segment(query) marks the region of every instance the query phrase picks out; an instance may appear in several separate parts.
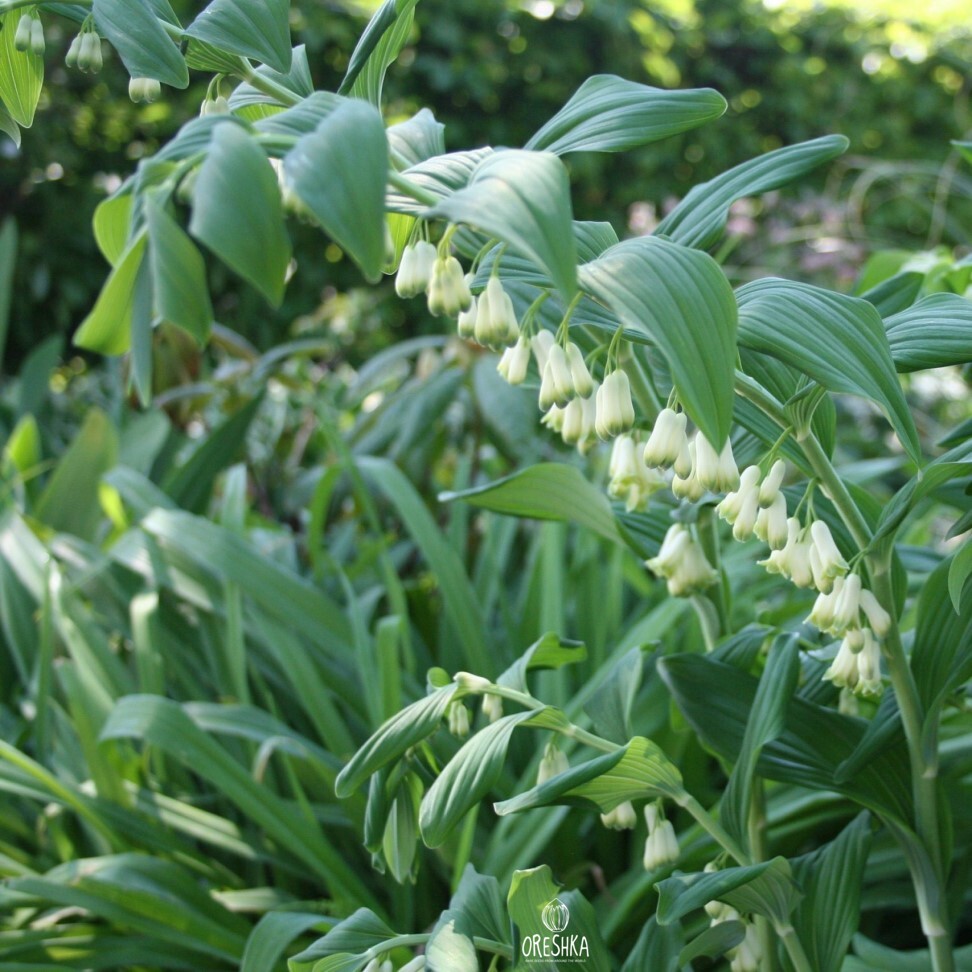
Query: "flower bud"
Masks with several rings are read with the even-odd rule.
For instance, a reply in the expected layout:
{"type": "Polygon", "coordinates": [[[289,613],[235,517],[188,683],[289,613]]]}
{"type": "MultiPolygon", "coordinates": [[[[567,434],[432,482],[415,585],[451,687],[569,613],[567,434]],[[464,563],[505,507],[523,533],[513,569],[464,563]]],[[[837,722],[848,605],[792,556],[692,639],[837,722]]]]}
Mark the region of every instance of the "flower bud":
{"type": "Polygon", "coordinates": [[[666,533],[658,553],[655,557],[647,560],[645,565],[655,574],[662,577],[668,577],[677,567],[681,557],[688,546],[692,541],[691,535],[686,527],[677,523],[671,526],[666,533]]]}
{"type": "Polygon", "coordinates": [[[563,427],[565,410],[554,404],[546,413],[541,420],[542,423],[555,432],[560,433],[563,427]]]}
{"type": "MultiPolygon", "coordinates": [[[[157,80],[148,78],[131,78],[129,84],[129,94],[132,101],[136,103],[151,103],[157,100],[161,93],[161,88],[160,84],[157,80]]],[[[98,51],[100,52],[100,42],[97,42],[98,51]]]]}
{"type": "Polygon", "coordinates": [[[781,550],[785,545],[788,537],[786,497],[782,492],[778,492],[772,503],[768,506],[760,508],[753,531],[757,537],[767,543],[772,550],[781,550]]]}
{"type": "Polygon", "coordinates": [[[824,575],[830,578],[846,573],[849,568],[834,541],[829,527],[824,520],[815,520],[810,527],[810,531],[814,546],[818,551],[824,575]]]}
{"type": "Polygon", "coordinates": [[[858,655],[858,672],[859,678],[857,689],[858,694],[870,696],[879,696],[883,690],[883,684],[880,671],[880,651],[879,644],[872,631],[868,628],[863,628],[863,646],[858,655]]]}
{"type": "Polygon", "coordinates": [[[487,691],[493,687],[493,683],[488,679],[478,675],[462,671],[454,674],[453,680],[457,685],[466,690],[475,693],[482,693],[487,691]]]}
{"type": "Polygon", "coordinates": [[[888,634],[891,626],[891,617],[880,604],[871,590],[863,589],[860,595],[860,606],[868,620],[869,626],[877,637],[882,638],[888,634]]]}
{"type": "Polygon", "coordinates": [[[759,972],[760,965],[763,955],[756,925],[747,922],[744,940],[740,944],[730,951],[730,972],[759,972]]]}
{"type": "MultiPolygon", "coordinates": [[[[684,450],[687,457],[688,443],[686,432],[687,419],[684,413],[677,413],[668,407],[659,412],[644,451],[644,460],[650,468],[666,468],[676,463],[684,450]]],[[[691,471],[691,458],[686,475],[691,471]]]]}
{"type": "Polygon", "coordinates": [[[761,507],[769,508],[780,494],[780,489],[786,470],[786,465],[782,459],[778,459],[774,463],[761,485],[759,491],[759,503],[761,507]]]}
{"type": "Polygon", "coordinates": [[[14,36],[14,46],[17,51],[26,52],[31,47],[31,38],[33,19],[29,13],[23,13],[18,21],[14,36]]]}
{"type": "Polygon", "coordinates": [[[415,957],[403,966],[401,968],[398,972],[423,972],[426,968],[426,958],[423,954],[415,957]]]}
{"type": "Polygon", "coordinates": [[[758,466],[752,465],[744,470],[740,478],[740,483],[737,491],[727,493],[723,500],[716,507],[718,514],[731,525],[736,524],[745,509],[747,519],[752,521],[746,534],[751,533],[753,528],[758,510],[758,487],[760,472],[758,466]]]}
{"type": "Polygon", "coordinates": [[[596,413],[595,425],[597,434],[601,439],[609,439],[630,429],[634,424],[635,416],[628,377],[623,370],[617,369],[605,376],[603,383],[598,389],[595,397],[596,413]]]}
{"type": "Polygon", "coordinates": [[[482,345],[498,350],[519,338],[519,328],[511,299],[504,289],[498,276],[491,276],[478,301],[475,324],[475,340],[482,345]]]}
{"type": "Polygon", "coordinates": [[[469,734],[470,730],[470,725],[469,712],[465,705],[461,702],[453,702],[448,705],[447,715],[448,729],[451,734],[460,739],[466,738],[469,734]]]}
{"type": "Polygon", "coordinates": [[[566,353],[561,345],[556,343],[550,348],[543,371],[539,396],[539,408],[545,411],[553,405],[563,408],[575,395],[566,353]]]}
{"type": "Polygon", "coordinates": [[[561,432],[563,440],[568,445],[577,445],[581,440],[584,433],[584,410],[583,399],[576,397],[569,402],[563,411],[563,424],[561,432]]]}
{"type": "Polygon", "coordinates": [[[596,391],[599,386],[595,381],[593,394],[587,398],[579,399],[582,411],[582,435],[577,445],[580,453],[585,454],[593,445],[599,441],[596,432],[596,391]]]}
{"type": "Polygon", "coordinates": [[[731,440],[727,438],[719,454],[717,469],[718,480],[716,486],[717,490],[723,492],[737,488],[739,481],[739,472],[733,454],[731,440]]]}
{"type": "Polygon", "coordinates": [[[821,592],[816,599],[813,607],[807,619],[808,622],[816,626],[819,630],[829,632],[834,629],[834,621],[837,602],[844,583],[844,578],[836,578],[833,589],[829,592],[821,592]]]}
{"type": "Polygon", "coordinates": [[[69,68],[74,68],[78,66],[79,55],[81,46],[82,35],[78,34],[72,39],[65,57],[65,65],[69,68]]]}
{"type": "Polygon", "coordinates": [[[482,700],[482,712],[489,722],[493,723],[499,720],[503,714],[503,698],[492,694],[484,694],[482,700]]]}
{"type": "Polygon", "coordinates": [[[541,785],[553,778],[570,770],[570,764],[562,750],[553,743],[549,743],[546,747],[538,768],[537,785],[541,785]]]}
{"type": "Polygon", "coordinates": [[[457,321],[457,332],[460,337],[467,340],[475,340],[478,311],[479,306],[478,302],[475,298],[471,303],[468,309],[459,313],[457,321]]]}
{"type": "Polygon", "coordinates": [[[577,395],[583,398],[589,398],[593,393],[595,388],[593,379],[588,369],[580,348],[572,342],[568,342],[566,353],[573,387],[577,395]]]}
{"type": "Polygon", "coordinates": [[[31,25],[30,44],[31,52],[36,56],[43,56],[46,49],[46,43],[42,21],[38,18],[34,18],[31,25]]]}
{"type": "Polygon", "coordinates": [[[460,312],[468,309],[473,301],[459,261],[454,256],[436,257],[433,264],[428,291],[428,301],[429,311],[435,316],[444,316],[457,317],[460,312]]]}
{"type": "Polygon", "coordinates": [[[832,628],[836,634],[844,634],[848,629],[859,627],[860,598],[862,585],[860,576],[856,573],[846,577],[834,604],[832,628]]]}
{"type": "Polygon", "coordinates": [[[649,833],[646,839],[643,858],[643,865],[646,872],[674,864],[679,860],[679,849],[676,835],[670,821],[662,820],[649,833]]]}
{"type": "Polygon", "coordinates": [[[620,830],[633,829],[637,822],[637,816],[631,801],[626,801],[606,814],[601,814],[601,821],[604,826],[610,829],[620,830]]]}
{"type": "Polygon", "coordinates": [[[530,342],[522,336],[517,339],[516,345],[505,349],[497,366],[497,370],[510,385],[519,385],[525,380],[530,360],[530,342]]]}
{"type": "MultiPolygon", "coordinates": [[[[222,95],[218,95],[214,98],[206,98],[201,105],[200,112],[200,116],[221,115],[225,115],[230,113],[230,108],[228,100],[222,95]]],[[[393,249],[390,256],[386,247],[386,262],[390,262],[394,258],[393,249]]],[[[386,238],[386,245],[388,241],[386,238]]]]}
{"type": "Polygon", "coordinates": [[[672,596],[686,596],[706,588],[717,580],[717,573],[708,561],[700,545],[693,540],[685,549],[675,570],[667,579],[667,589],[672,596]]]}
{"type": "Polygon", "coordinates": [[[858,657],[851,647],[847,637],[840,644],[836,656],[822,677],[825,680],[832,682],[835,686],[852,690],[856,689],[858,681],[858,657]]]}
{"type": "Polygon", "coordinates": [[[695,453],[694,474],[703,488],[715,490],[719,481],[718,465],[719,461],[719,456],[708,441],[701,433],[697,432],[694,437],[695,453]]]}
{"type": "MultiPolygon", "coordinates": [[[[416,258],[414,245],[409,244],[404,248],[396,275],[395,284],[395,290],[397,295],[402,298],[408,298],[416,296],[420,291],[416,288],[414,269],[416,258]]],[[[460,334],[462,334],[462,318],[460,314],[460,334]]]]}
{"type": "Polygon", "coordinates": [[[554,345],[555,341],[554,335],[549,330],[539,330],[531,339],[531,347],[535,357],[539,373],[542,377],[550,350],[554,345]]]}

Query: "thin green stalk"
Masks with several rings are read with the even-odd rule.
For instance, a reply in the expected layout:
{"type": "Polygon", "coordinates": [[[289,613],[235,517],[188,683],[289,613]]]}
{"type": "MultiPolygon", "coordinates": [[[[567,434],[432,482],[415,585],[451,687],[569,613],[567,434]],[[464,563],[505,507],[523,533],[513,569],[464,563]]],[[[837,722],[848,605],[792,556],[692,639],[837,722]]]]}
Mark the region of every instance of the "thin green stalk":
{"type": "MultiPolygon", "coordinates": [[[[248,64],[248,69],[239,76],[252,87],[285,105],[291,107],[300,103],[303,98],[283,85],[254,70],[248,64]]],[[[165,26],[164,22],[159,21],[165,26]]]]}
{"type": "MultiPolygon", "coordinates": [[[[750,848],[754,862],[761,862],[767,860],[768,852],[766,837],[766,809],[764,785],[762,779],[756,777],[753,782],[747,825],[747,834],[750,848]]],[[[779,966],[777,953],[773,937],[773,928],[768,918],[757,914],[754,919],[758,934],[765,965],[765,972],[778,972],[779,966]]]]}
{"type": "Polygon", "coordinates": [[[796,972],[815,972],[801,943],[792,926],[776,929],[796,972]]]}
{"type": "Polygon", "coordinates": [[[744,866],[752,863],[751,858],[729,833],[722,826],[692,795],[685,792],[680,799],[676,801],[680,806],[690,813],[693,817],[727,853],[735,859],[738,864],[744,866]]]}
{"type": "Polygon", "coordinates": [[[388,182],[398,191],[427,206],[433,206],[440,202],[439,198],[396,171],[391,170],[388,174],[388,182]]]}

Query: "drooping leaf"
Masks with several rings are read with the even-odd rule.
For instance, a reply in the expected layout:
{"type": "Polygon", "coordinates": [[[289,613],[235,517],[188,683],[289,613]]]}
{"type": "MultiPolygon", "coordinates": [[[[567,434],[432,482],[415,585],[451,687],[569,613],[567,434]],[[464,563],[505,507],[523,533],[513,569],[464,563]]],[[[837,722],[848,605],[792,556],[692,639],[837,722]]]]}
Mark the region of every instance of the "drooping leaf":
{"type": "Polygon", "coordinates": [[[396,938],[396,934],[369,908],[359,908],[348,917],[338,923],[320,939],[307,949],[291,958],[289,968],[303,972],[316,967],[315,963],[329,957],[345,956],[350,959],[354,956],[360,964],[333,967],[355,969],[363,967],[368,961],[367,957],[354,955],[384,944],[396,938]]]}
{"type": "Polygon", "coordinates": [[[702,907],[710,901],[717,900],[723,901],[729,893],[753,881],[764,874],[772,866],[770,861],[742,867],[730,867],[708,873],[680,874],[665,879],[655,884],[658,894],[656,919],[660,925],[667,925],[702,907]]]}
{"type": "Polygon", "coordinates": [[[340,94],[345,94],[364,99],[376,106],[380,106],[384,76],[388,68],[398,56],[410,34],[417,0],[386,0],[373,16],[352,53],[346,73],[338,90],[340,94]]]}
{"type": "Polygon", "coordinates": [[[412,166],[445,152],[444,131],[445,126],[436,120],[432,112],[427,108],[422,108],[413,116],[405,121],[389,126],[386,131],[389,147],[395,158],[403,161],[412,166]]]}
{"type": "Polygon", "coordinates": [[[584,704],[584,710],[591,718],[594,728],[600,735],[622,745],[632,734],[631,723],[631,713],[642,682],[645,659],[642,647],[634,647],[616,663],[602,683],[591,695],[584,704]]]}
{"type": "Polygon", "coordinates": [[[286,73],[290,70],[292,53],[289,23],[290,0],[212,0],[186,30],[187,34],[223,50],[258,60],[278,71],[286,73]]]}
{"type": "Polygon", "coordinates": [[[193,207],[189,230],[228,266],[254,286],[276,307],[282,301],[287,267],[290,261],[291,247],[284,225],[283,212],[278,183],[267,157],[257,143],[239,125],[223,123],[214,129],[209,152],[199,171],[193,194],[193,207]]]}
{"type": "MultiPolygon", "coordinates": [[[[30,51],[18,51],[14,44],[14,37],[22,11],[15,10],[0,16],[0,101],[14,123],[28,129],[32,124],[44,79],[44,59],[30,51]]],[[[8,128],[3,129],[18,143],[18,138],[13,135],[17,130],[15,126],[12,131],[8,128]]]]}
{"type": "Polygon", "coordinates": [[[253,127],[261,133],[300,136],[313,132],[321,122],[346,101],[343,97],[327,91],[315,91],[295,106],[271,115],[256,122],[253,127]]]}
{"type": "MultiPolygon", "coordinates": [[[[402,175],[421,189],[443,199],[467,186],[479,163],[493,153],[492,148],[480,148],[435,156],[405,170],[402,175]]],[[[388,208],[392,211],[412,215],[420,215],[427,207],[408,195],[392,190],[387,197],[388,208]]]]}
{"type": "Polygon", "coordinates": [[[184,329],[202,346],[207,341],[213,320],[213,313],[209,295],[203,258],[188,236],[156,200],[147,198],[145,205],[149,237],[149,260],[156,311],[160,317],[184,329]]]}
{"type": "Polygon", "coordinates": [[[526,676],[529,671],[555,670],[567,665],[579,663],[587,658],[587,650],[582,642],[564,640],[551,631],[542,636],[532,645],[507,669],[496,680],[497,684],[523,691],[528,691],[526,676]]]}
{"type": "Polygon", "coordinates": [[[19,148],[22,142],[20,127],[17,123],[10,115],[3,103],[0,101],[0,131],[8,136],[12,141],[15,147],[19,148]]]}
{"type": "Polygon", "coordinates": [[[275,89],[284,89],[281,93],[269,93],[263,86],[253,82],[243,82],[234,89],[229,98],[229,104],[232,111],[247,117],[246,109],[255,109],[256,120],[268,120],[281,113],[284,105],[292,102],[283,92],[289,92],[301,100],[294,107],[299,108],[304,100],[319,94],[339,98],[330,92],[316,92],[305,45],[297,45],[292,49],[290,68],[286,71],[276,70],[267,64],[263,64],[256,68],[256,77],[271,83],[275,89]]]}
{"type": "Polygon", "coordinates": [[[940,293],[927,296],[906,309],[885,318],[885,326],[892,357],[898,371],[902,373],[972,362],[972,301],[955,294],[940,293]]]}
{"type": "Polygon", "coordinates": [[[647,336],[663,352],[684,410],[711,442],[720,447],[728,436],[732,423],[737,317],[736,300],[719,265],[705,254],[659,238],[643,237],[619,243],[579,269],[582,287],[617,315],[624,326],[647,336]]]}
{"type": "Polygon", "coordinates": [[[441,493],[439,498],[442,503],[461,500],[474,506],[505,514],[527,518],[573,522],[592,530],[602,537],[616,542],[620,540],[610,505],[602,490],[597,489],[576,467],[561,463],[539,463],[492,483],[461,491],[441,493]]]}
{"type": "Polygon", "coordinates": [[[795,181],[818,166],[835,158],[845,151],[849,143],[845,136],[831,135],[775,150],[741,164],[721,174],[708,182],[693,187],[681,202],[656,227],[655,233],[692,247],[707,248],[717,242],[724,231],[730,206],[738,199],[761,194],[795,181]]]}
{"type": "Polygon", "coordinates": [[[300,912],[276,911],[266,913],[257,923],[248,937],[239,972],[262,972],[274,968],[294,940],[311,929],[328,921],[319,914],[312,914],[300,912]]]}
{"type": "Polygon", "coordinates": [[[596,807],[603,813],[609,812],[626,801],[664,797],[677,800],[683,793],[681,774],[655,743],[642,737],[636,737],[617,750],[584,762],[559,775],[508,800],[495,804],[494,809],[501,816],[549,805],[561,804],[596,807]]]}
{"type": "Polygon", "coordinates": [[[684,964],[680,959],[684,947],[684,935],[680,923],[660,925],[653,914],[644,925],[635,945],[622,967],[621,972],[644,972],[649,969],[653,972],[682,972],[684,964]]]}
{"type": "Polygon", "coordinates": [[[506,242],[511,249],[529,258],[544,270],[568,301],[573,297],[577,288],[576,252],[572,230],[572,211],[568,178],[563,163],[552,153],[507,149],[490,154],[477,165],[467,186],[448,196],[424,214],[427,218],[442,218],[467,224],[488,235],[506,242]]]}
{"type": "Polygon", "coordinates": [[[882,322],[874,306],[866,301],[797,282],[768,278],[744,286],[738,290],[739,312],[739,344],[779,359],[809,376],[829,390],[865,396],[881,406],[910,456],[920,464],[921,450],[911,413],[899,384],[882,322]]]}
{"type": "Polygon", "coordinates": [[[189,81],[188,69],[180,50],[166,32],[149,3],[144,0],[93,0],[92,11],[97,29],[115,48],[131,77],[150,78],[179,89],[187,88],[189,81]]]}
{"type": "Polygon", "coordinates": [[[136,291],[136,282],[147,242],[147,233],[143,230],[133,240],[110,274],[102,288],[94,307],[76,331],[73,339],[76,346],[107,355],[123,354],[129,348],[131,341],[131,327],[136,291]]]}
{"type": "Polygon", "coordinates": [[[380,113],[374,107],[359,100],[347,100],[321,121],[313,132],[303,136],[284,159],[284,168],[289,185],[326,232],[352,257],[369,279],[376,280],[380,277],[385,255],[384,216],[384,199],[387,174],[387,145],[384,126],[380,113]]]}
{"type": "Polygon", "coordinates": [[[679,965],[686,966],[693,960],[700,957],[717,958],[741,943],[745,937],[746,927],[741,921],[727,920],[710,926],[682,949],[678,957],[679,965]]]}
{"type": "Polygon", "coordinates": [[[617,152],[653,142],[691,129],[721,116],[727,108],[726,100],[712,89],[688,89],[668,91],[628,81],[613,75],[595,75],[586,80],[557,114],[546,123],[526,144],[527,149],[550,151],[560,155],[578,151],[617,152]]]}
{"type": "Polygon", "coordinates": [[[963,593],[972,572],[972,541],[966,541],[961,548],[957,551],[952,559],[948,577],[948,585],[950,597],[957,614],[961,612],[963,593]]]}
{"type": "Polygon", "coordinates": [[[133,195],[129,192],[116,194],[104,200],[97,206],[93,219],[93,230],[99,249],[110,265],[115,266],[125,252],[130,226],[130,220],[133,208],[133,195]]]}

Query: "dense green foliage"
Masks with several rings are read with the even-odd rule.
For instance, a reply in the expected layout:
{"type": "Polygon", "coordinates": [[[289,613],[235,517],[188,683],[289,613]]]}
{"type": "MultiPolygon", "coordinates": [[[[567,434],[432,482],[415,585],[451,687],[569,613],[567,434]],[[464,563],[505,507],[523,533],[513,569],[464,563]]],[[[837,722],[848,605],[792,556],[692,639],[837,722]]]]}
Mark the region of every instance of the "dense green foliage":
{"type": "MultiPolygon", "coordinates": [[[[592,4],[574,17],[566,3],[549,19],[499,5],[421,0],[409,44],[385,77],[378,54],[349,58],[362,23],[345,10],[303,7],[290,18],[296,40],[307,41],[314,89],[296,75],[247,91],[241,84],[229,103],[247,125],[220,112],[184,126],[206,91],[197,73],[183,94],[128,106],[120,99],[124,70],[79,91],[56,72],[44,106],[4,178],[24,189],[0,239],[0,324],[12,289],[10,355],[0,399],[0,958],[7,969],[374,970],[373,957],[401,966],[422,946],[432,970],[510,969],[526,940],[566,920],[587,937],[592,957],[579,967],[624,970],[746,967],[738,951],[750,927],[763,950],[762,968],[947,970],[969,940],[970,262],[944,250],[910,261],[930,240],[956,246],[969,231],[960,199],[937,229],[926,183],[901,193],[879,216],[860,207],[881,249],[865,267],[809,265],[773,235],[820,195],[851,136],[850,152],[928,161],[936,173],[950,149],[960,35],[915,65],[904,58],[866,76],[857,69],[889,34],[857,28],[845,12],[819,11],[798,23],[755,7],[700,3],[695,11],[592,4]],[[537,390],[545,394],[546,368],[517,385],[482,344],[506,345],[479,330],[463,341],[444,317],[363,281],[394,267],[414,225],[446,254],[453,243],[481,297],[494,282],[511,295],[519,325],[581,346],[602,393],[615,373],[630,378],[639,460],[667,401],[699,429],[693,449],[729,435],[739,469],[786,467],[782,506],[819,534],[834,532],[832,575],[795,585],[757,565],[764,548],[725,495],[733,476],[683,500],[641,463],[633,480],[618,475],[618,460],[585,431],[579,454],[538,423],[537,390]],[[875,593],[865,621],[884,644],[884,671],[822,681],[854,622],[842,629],[823,621],[813,586],[857,576],[875,593]],[[419,115],[407,136],[386,126],[430,103],[448,147],[526,145],[470,163],[443,156],[438,126],[419,115]],[[689,536],[705,569],[687,581],[665,565],[665,537],[689,536]],[[650,200],[667,214],[653,237],[629,207],[650,200]],[[61,331],[107,358],[64,358],[61,331]],[[840,278],[864,301],[804,283],[840,278]],[[384,218],[393,215],[396,258],[386,264],[384,218]],[[31,189],[34,173],[58,161],[64,174],[31,189]],[[789,201],[735,202],[789,185],[789,201]],[[630,828],[623,816],[629,800],[649,807],[630,828]],[[669,93],[609,76],[585,83],[606,68],[669,93]],[[676,848],[651,845],[669,825],[676,848]],[[122,188],[85,224],[105,190],[122,188]]],[[[260,4],[263,32],[229,31],[234,4],[214,2],[206,36],[240,77],[239,49],[269,64],[288,55],[285,3],[260,4]]],[[[160,70],[178,80],[181,57],[162,32],[160,70]]],[[[390,33],[409,17],[410,4],[387,5],[390,33]]],[[[173,5],[188,24],[202,5],[173,5]]]]}

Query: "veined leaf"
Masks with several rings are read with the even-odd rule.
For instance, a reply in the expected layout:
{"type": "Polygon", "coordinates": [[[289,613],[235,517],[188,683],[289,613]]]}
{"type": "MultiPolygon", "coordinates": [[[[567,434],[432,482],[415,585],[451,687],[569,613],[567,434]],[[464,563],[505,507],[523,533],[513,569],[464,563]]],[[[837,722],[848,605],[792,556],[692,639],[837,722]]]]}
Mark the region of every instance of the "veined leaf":
{"type": "Polygon", "coordinates": [[[580,151],[617,152],[653,142],[691,129],[721,116],[727,108],[726,100],[713,89],[689,89],[668,91],[628,81],[613,75],[596,75],[587,79],[559,112],[544,125],[526,144],[527,149],[549,151],[559,155],[580,151]]]}
{"type": "Polygon", "coordinates": [[[267,157],[257,143],[239,125],[223,123],[214,128],[209,152],[199,171],[193,194],[193,207],[189,231],[233,270],[260,290],[271,304],[278,306],[283,298],[286,271],[291,255],[291,245],[284,226],[283,213],[278,183],[267,157]]]}
{"type": "Polygon", "coordinates": [[[682,972],[685,963],[681,959],[684,946],[684,936],[681,925],[677,923],[661,926],[653,914],[644,925],[635,945],[622,967],[621,972],[644,972],[649,969],[653,972],[682,972]]]}
{"type": "Polygon", "coordinates": [[[347,101],[340,96],[326,91],[315,91],[295,106],[271,115],[256,122],[254,128],[263,133],[301,136],[313,132],[321,122],[347,101]]]}
{"type": "Polygon", "coordinates": [[[741,164],[705,183],[693,187],[683,200],[657,226],[655,233],[696,248],[707,248],[718,241],[725,229],[729,208],[737,199],[760,194],[780,187],[796,180],[818,166],[835,158],[845,151],[849,143],[845,136],[831,135],[775,150],[741,164]]]}
{"type": "Polygon", "coordinates": [[[899,372],[910,372],[924,369],[963,364],[972,361],[972,301],[955,294],[940,293],[925,297],[908,308],[885,319],[885,326],[892,357],[899,372]]]}
{"type": "Polygon", "coordinates": [[[381,114],[372,106],[357,100],[347,100],[324,118],[313,132],[303,136],[284,159],[284,171],[292,189],[329,235],[358,263],[367,278],[373,281],[379,279],[384,261],[384,199],[387,176],[387,142],[381,114]]]}
{"type": "Polygon", "coordinates": [[[292,53],[289,23],[290,0],[212,0],[186,30],[187,34],[223,50],[258,60],[280,72],[286,73],[290,70],[292,53]]]}
{"type": "Polygon", "coordinates": [[[179,89],[187,88],[189,80],[188,69],[179,49],[166,32],[149,3],[144,0],[93,0],[92,11],[97,30],[114,46],[131,77],[151,78],[179,89]]]}
{"type": "MultiPolygon", "coordinates": [[[[479,163],[493,153],[492,148],[480,148],[435,156],[405,170],[402,175],[421,189],[443,199],[467,186],[479,163]]],[[[391,211],[412,215],[422,215],[427,207],[411,197],[392,190],[387,197],[387,206],[391,211]]]]}
{"type": "MultiPolygon", "coordinates": [[[[326,94],[335,99],[339,97],[329,92],[315,92],[314,84],[310,69],[305,45],[297,45],[292,49],[290,67],[285,71],[276,70],[267,64],[263,64],[256,68],[256,75],[278,87],[290,92],[300,99],[306,99],[316,94],[326,94]]],[[[239,113],[241,109],[250,108],[257,109],[259,118],[266,118],[265,112],[280,113],[284,103],[280,95],[267,93],[250,82],[243,82],[234,89],[229,98],[229,104],[232,111],[239,113]]],[[[219,73],[239,73],[234,71],[219,73]]]]}
{"type": "Polygon", "coordinates": [[[76,331],[73,339],[76,346],[107,355],[123,354],[130,347],[132,318],[135,302],[136,282],[147,242],[147,233],[144,229],[136,236],[111,272],[100,293],[94,307],[76,331]]]}
{"type": "Polygon", "coordinates": [[[570,769],[533,788],[494,806],[496,813],[503,816],[538,807],[559,804],[596,807],[604,814],[629,800],[663,797],[676,800],[684,793],[680,772],[656,744],[642,737],[635,737],[617,751],[596,757],[570,769]]]}
{"type": "Polygon", "coordinates": [[[531,709],[500,718],[471,736],[448,763],[423,798],[420,810],[419,825],[422,837],[427,846],[434,848],[440,846],[468,811],[479,803],[494,787],[502,774],[509,744],[513,732],[518,726],[536,718],[537,713],[531,709]]]}
{"type": "Polygon", "coordinates": [[[337,777],[335,788],[336,794],[342,798],[350,795],[371,775],[400,756],[436,731],[459,686],[450,683],[411,704],[386,721],[362,746],[337,777]]]}
{"type": "Polygon", "coordinates": [[[882,407],[910,456],[920,465],[921,450],[911,413],[899,384],[881,319],[873,305],[866,301],[797,282],[768,278],[741,287],[737,292],[739,304],[739,344],[779,359],[803,372],[829,390],[860,395],[874,401],[882,407]]]}
{"type": "Polygon", "coordinates": [[[439,922],[426,945],[425,955],[430,969],[448,969],[452,972],[479,972],[480,965],[474,941],[458,929],[456,918],[447,913],[444,918],[448,916],[448,920],[439,922]]]}
{"type": "Polygon", "coordinates": [[[657,883],[658,899],[656,918],[660,925],[668,925],[713,900],[724,900],[727,894],[763,875],[772,866],[769,861],[743,867],[731,867],[708,873],[687,874],[674,876],[657,883]]]}
{"type": "Polygon", "coordinates": [[[374,106],[380,106],[383,81],[387,69],[398,56],[410,33],[414,16],[414,8],[419,0],[385,0],[369,22],[353,52],[344,78],[338,90],[340,94],[347,94],[370,101],[374,106]]]}
{"type": "Polygon", "coordinates": [[[852,937],[859,925],[861,892],[871,840],[871,832],[868,814],[862,813],[842,831],[838,837],[823,847],[792,862],[794,875],[805,894],[792,917],[793,925],[815,972],[839,972],[852,937]]]}
{"type": "Polygon", "coordinates": [[[202,346],[207,341],[213,320],[213,312],[209,295],[203,258],[188,236],[156,200],[149,198],[145,202],[150,247],[149,254],[155,309],[160,317],[184,329],[202,346]]]}
{"type": "MultiPolygon", "coordinates": [[[[43,85],[44,73],[44,59],[30,51],[18,51],[14,44],[14,37],[22,11],[14,10],[0,17],[0,100],[11,118],[17,125],[28,128],[32,125],[34,115],[43,85]]],[[[12,132],[5,128],[17,142],[12,132]]]]}
{"type": "Polygon", "coordinates": [[[314,964],[323,959],[343,956],[360,964],[336,965],[332,968],[353,969],[362,968],[367,961],[367,957],[352,953],[361,953],[391,941],[398,936],[374,912],[366,908],[360,908],[347,918],[337,924],[320,939],[307,949],[292,958],[289,965],[292,970],[302,972],[321,967],[314,964]]]}
{"type": "Polygon", "coordinates": [[[532,645],[505,671],[496,680],[497,684],[523,691],[528,691],[526,676],[528,672],[542,670],[556,670],[566,665],[579,663],[587,658],[587,650],[583,643],[574,641],[565,641],[553,632],[548,632],[532,645]]]}
{"type": "Polygon", "coordinates": [[[432,112],[427,108],[423,108],[413,116],[405,121],[389,126],[386,131],[389,146],[396,158],[405,161],[410,167],[445,152],[444,131],[445,126],[436,120],[432,112]]]}
{"type": "Polygon", "coordinates": [[[572,213],[568,177],[562,162],[554,154],[508,149],[490,154],[478,164],[467,186],[447,197],[423,214],[426,218],[442,218],[467,224],[489,236],[498,238],[545,270],[567,301],[573,297],[577,289],[576,252],[572,230],[572,213]]]}
{"type": "Polygon", "coordinates": [[[620,242],[580,269],[581,286],[618,315],[623,326],[647,335],[663,352],[684,410],[715,446],[720,447],[728,436],[732,423],[737,317],[736,302],[730,286],[718,264],[706,254],[658,238],[644,237],[620,242]]]}
{"type": "Polygon", "coordinates": [[[527,518],[573,522],[592,530],[602,537],[617,542],[621,542],[610,505],[602,490],[593,485],[576,467],[560,463],[539,463],[492,483],[456,492],[446,492],[439,495],[440,502],[463,501],[471,505],[504,514],[527,518]]]}
{"type": "Polygon", "coordinates": [[[972,541],[966,541],[962,547],[957,551],[952,559],[948,577],[948,585],[950,597],[956,613],[960,613],[964,590],[969,577],[972,573],[972,541]]]}
{"type": "Polygon", "coordinates": [[[267,912],[258,922],[248,937],[239,972],[264,972],[275,967],[292,941],[316,926],[322,925],[328,920],[319,914],[283,911],[267,912]]]}
{"type": "Polygon", "coordinates": [[[93,230],[99,249],[110,265],[115,266],[123,255],[127,245],[133,204],[133,196],[130,192],[116,194],[104,200],[96,207],[93,219],[93,230]]]}

